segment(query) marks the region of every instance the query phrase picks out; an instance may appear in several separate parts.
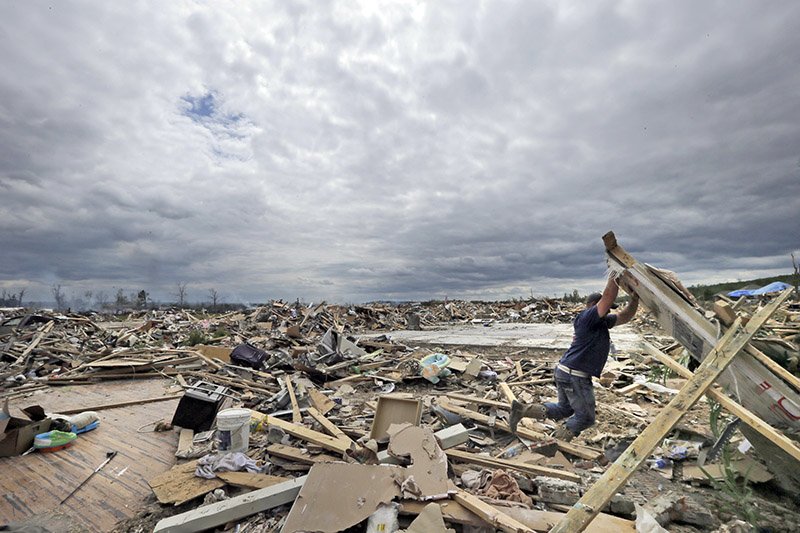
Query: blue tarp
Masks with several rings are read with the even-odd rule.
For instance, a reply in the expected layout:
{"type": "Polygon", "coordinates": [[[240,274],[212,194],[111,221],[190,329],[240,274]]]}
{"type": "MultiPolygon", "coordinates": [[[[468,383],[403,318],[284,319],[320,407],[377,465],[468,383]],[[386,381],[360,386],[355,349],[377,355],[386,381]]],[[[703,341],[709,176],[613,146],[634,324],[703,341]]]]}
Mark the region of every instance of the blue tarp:
{"type": "Polygon", "coordinates": [[[791,287],[790,285],[783,282],[776,281],[758,289],[750,290],[738,290],[727,293],[729,297],[737,298],[743,296],[754,296],[763,295],[776,292],[779,292],[791,287]]]}

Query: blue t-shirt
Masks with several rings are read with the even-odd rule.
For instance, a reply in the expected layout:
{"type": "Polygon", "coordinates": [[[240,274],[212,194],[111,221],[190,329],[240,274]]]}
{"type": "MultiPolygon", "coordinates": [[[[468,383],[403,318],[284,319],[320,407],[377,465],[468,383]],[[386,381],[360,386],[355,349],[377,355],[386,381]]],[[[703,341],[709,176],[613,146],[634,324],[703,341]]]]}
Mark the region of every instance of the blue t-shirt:
{"type": "Polygon", "coordinates": [[[593,306],[579,313],[573,321],[574,333],[572,344],[562,357],[559,363],[574,370],[586,372],[593,376],[599,377],[608,357],[610,346],[610,340],[609,329],[616,325],[617,315],[609,314],[601,318],[598,313],[597,306],[593,306]]]}

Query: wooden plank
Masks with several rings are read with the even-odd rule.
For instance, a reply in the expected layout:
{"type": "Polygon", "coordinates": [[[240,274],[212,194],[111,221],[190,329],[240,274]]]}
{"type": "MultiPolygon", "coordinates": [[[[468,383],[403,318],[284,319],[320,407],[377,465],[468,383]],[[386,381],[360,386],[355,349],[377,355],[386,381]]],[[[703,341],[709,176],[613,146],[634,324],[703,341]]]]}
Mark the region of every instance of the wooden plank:
{"type": "Polygon", "coordinates": [[[614,390],[618,393],[624,395],[629,395],[642,388],[643,387],[642,383],[637,382],[614,390]]]}
{"type": "Polygon", "coordinates": [[[350,447],[351,446],[355,446],[355,443],[342,431],[334,424],[313,407],[309,407],[307,410],[308,414],[313,418],[327,431],[335,438],[341,440],[350,447]]]}
{"type": "Polygon", "coordinates": [[[187,453],[191,450],[193,443],[194,432],[192,429],[182,428],[180,431],[178,445],[175,453],[177,457],[178,456],[183,455],[187,453]]]}
{"type": "Polygon", "coordinates": [[[800,391],[800,378],[791,373],[765,354],[751,344],[746,346],[745,351],[752,356],[763,365],[773,372],[787,383],[793,387],[796,391],[800,391]]]}
{"type": "Polygon", "coordinates": [[[23,352],[16,360],[13,365],[20,363],[33,351],[40,342],[45,335],[51,331],[54,326],[54,322],[55,321],[51,320],[46,323],[23,352]]]}
{"type": "Polygon", "coordinates": [[[511,386],[519,386],[536,385],[549,384],[553,383],[553,378],[539,378],[537,379],[515,382],[510,383],[511,386]]]}
{"type": "Polygon", "coordinates": [[[510,403],[502,402],[494,400],[485,399],[479,398],[472,396],[455,393],[447,393],[445,397],[463,401],[484,405],[496,407],[507,410],[511,409],[510,403]]]}
{"type": "Polygon", "coordinates": [[[447,457],[463,462],[496,468],[512,469],[528,474],[551,477],[579,483],[581,482],[581,478],[576,474],[557,469],[510,460],[494,458],[464,451],[454,450],[446,450],[447,457]]]}
{"type": "Polygon", "coordinates": [[[158,522],[153,533],[191,533],[209,529],[264,511],[289,503],[294,501],[308,476],[303,476],[266,488],[257,490],[226,500],[197,508],[191,511],[166,518],[158,522]]]}
{"type": "Polygon", "coordinates": [[[304,464],[313,464],[319,462],[341,461],[341,458],[326,454],[311,454],[303,451],[295,447],[279,444],[272,444],[267,447],[267,452],[271,455],[292,461],[304,464]]]}
{"type": "Polygon", "coordinates": [[[217,477],[224,481],[227,485],[252,489],[262,489],[291,480],[292,478],[245,472],[217,472],[217,477]]]}
{"type": "Polygon", "coordinates": [[[459,488],[453,496],[453,499],[477,515],[489,524],[507,533],[534,533],[534,530],[522,523],[516,520],[475,496],[459,488]]]}
{"type": "Polygon", "coordinates": [[[336,403],[330,399],[324,394],[316,389],[310,388],[307,390],[311,404],[323,415],[326,415],[329,411],[335,407],[336,403]]]}
{"type": "Polygon", "coordinates": [[[219,478],[209,479],[195,476],[197,460],[178,465],[150,480],[149,484],[159,502],[163,504],[169,504],[180,505],[223,486],[224,482],[219,478]]]}
{"type": "Polygon", "coordinates": [[[521,361],[516,359],[515,364],[515,369],[517,374],[517,378],[521,379],[523,377],[524,373],[521,365],[521,361]]]}
{"type": "Polygon", "coordinates": [[[85,406],[78,408],[63,410],[59,410],[57,414],[65,414],[63,415],[75,414],[87,411],[98,411],[123,407],[132,406],[150,403],[159,402],[170,400],[179,399],[184,395],[178,394],[176,395],[172,395],[149,398],[138,400],[134,400],[95,405],[85,406]]]}
{"type": "Polygon", "coordinates": [[[778,297],[755,315],[743,329],[739,318],[720,340],[713,350],[706,356],[695,374],[654,420],[635,440],[571,509],[564,518],[552,529],[553,533],[576,533],[582,531],[627,481],[686,412],[704,393],[727,367],[789,294],[788,291],[782,298],[778,297]]]}
{"type": "Polygon", "coordinates": [[[286,374],[284,378],[286,386],[289,396],[292,408],[292,422],[296,424],[302,423],[302,415],[300,411],[299,405],[296,398],[295,393],[291,379],[290,375],[286,374]]]}
{"type": "MultiPolygon", "coordinates": [[[[722,392],[714,388],[710,388],[706,391],[706,395],[718,402],[728,411],[741,419],[745,423],[779,446],[796,460],[800,461],[800,449],[789,439],[751,412],[730,398],[722,392]]],[[[647,352],[682,377],[689,379],[693,376],[692,372],[648,342],[644,341],[643,346],[647,352]]]]}
{"type": "Polygon", "coordinates": [[[510,404],[512,402],[518,399],[517,398],[509,386],[506,382],[500,382],[499,385],[500,390],[503,395],[510,404]]]}
{"type": "Polygon", "coordinates": [[[311,430],[303,426],[297,425],[290,422],[284,421],[275,417],[251,410],[251,414],[254,418],[267,421],[267,425],[273,425],[298,438],[311,442],[329,450],[342,454],[348,449],[349,445],[340,440],[316,431],[311,430]]]}

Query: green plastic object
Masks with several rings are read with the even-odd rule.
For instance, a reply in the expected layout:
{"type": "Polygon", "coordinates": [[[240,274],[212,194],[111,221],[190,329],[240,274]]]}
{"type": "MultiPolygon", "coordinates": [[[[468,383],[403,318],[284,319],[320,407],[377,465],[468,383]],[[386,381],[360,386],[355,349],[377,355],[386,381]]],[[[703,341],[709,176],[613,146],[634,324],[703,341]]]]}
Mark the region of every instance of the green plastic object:
{"type": "Polygon", "coordinates": [[[51,448],[59,448],[68,445],[77,438],[77,434],[70,432],[65,432],[57,430],[53,430],[42,434],[36,435],[34,441],[34,448],[41,450],[51,448]]]}

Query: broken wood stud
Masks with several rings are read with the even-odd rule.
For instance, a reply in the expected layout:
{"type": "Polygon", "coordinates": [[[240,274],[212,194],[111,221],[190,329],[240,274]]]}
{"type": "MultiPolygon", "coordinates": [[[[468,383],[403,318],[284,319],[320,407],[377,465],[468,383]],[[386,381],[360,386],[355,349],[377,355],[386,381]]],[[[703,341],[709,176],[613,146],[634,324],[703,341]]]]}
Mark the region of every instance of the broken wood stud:
{"type": "MultiPolygon", "coordinates": [[[[740,418],[744,422],[780,447],[800,462],[800,448],[792,441],[777,431],[759,417],[731,399],[721,391],[710,387],[705,394],[718,402],[729,412],[740,418]]],[[[646,341],[642,344],[646,351],[660,362],[684,378],[691,379],[693,375],[690,371],[646,341]]]]}
{"type": "Polygon", "coordinates": [[[291,378],[288,374],[284,376],[286,386],[289,396],[292,408],[292,422],[296,424],[302,423],[302,415],[300,411],[299,405],[296,398],[295,393],[291,379],[291,378]]]}
{"type": "Polygon", "coordinates": [[[316,409],[312,407],[307,408],[307,413],[319,423],[333,437],[343,441],[347,446],[355,446],[355,443],[342,431],[316,409]]]}
{"type": "Polygon", "coordinates": [[[556,478],[577,483],[581,483],[581,478],[576,474],[562,470],[510,460],[493,458],[488,456],[457,450],[449,450],[445,452],[449,458],[468,463],[495,468],[511,469],[528,474],[556,478]]]}
{"type": "Polygon", "coordinates": [[[505,398],[510,403],[517,400],[515,395],[508,384],[504,382],[500,382],[499,385],[500,390],[505,398]]]}
{"type": "Polygon", "coordinates": [[[528,527],[524,524],[507,515],[479,498],[459,488],[454,495],[453,499],[477,515],[489,524],[507,533],[534,533],[534,530],[528,527]]]}

